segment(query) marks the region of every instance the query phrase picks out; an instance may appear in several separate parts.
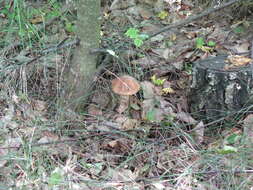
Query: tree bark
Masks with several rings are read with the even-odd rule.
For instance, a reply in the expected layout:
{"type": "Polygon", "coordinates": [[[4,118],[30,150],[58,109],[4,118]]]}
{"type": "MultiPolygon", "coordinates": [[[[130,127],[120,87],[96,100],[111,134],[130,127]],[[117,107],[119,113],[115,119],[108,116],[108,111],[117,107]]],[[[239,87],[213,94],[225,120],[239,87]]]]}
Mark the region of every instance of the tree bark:
{"type": "Polygon", "coordinates": [[[80,40],[80,43],[76,49],[73,58],[72,62],[67,70],[66,74],[64,91],[62,97],[60,101],[62,111],[68,109],[79,112],[83,109],[88,96],[91,94],[91,85],[93,81],[94,75],[96,72],[96,54],[91,54],[89,50],[99,47],[100,35],[100,0],[79,0],[78,5],[78,14],[77,31],[77,35],[80,40]]]}
{"type": "Polygon", "coordinates": [[[240,110],[247,107],[252,104],[253,100],[253,73],[251,64],[230,69],[226,69],[227,61],[226,62],[227,56],[219,56],[213,57],[195,63],[193,70],[193,78],[192,82],[191,91],[188,97],[190,108],[191,113],[198,119],[213,121],[222,117],[226,117],[230,115],[238,114],[240,110]]]}

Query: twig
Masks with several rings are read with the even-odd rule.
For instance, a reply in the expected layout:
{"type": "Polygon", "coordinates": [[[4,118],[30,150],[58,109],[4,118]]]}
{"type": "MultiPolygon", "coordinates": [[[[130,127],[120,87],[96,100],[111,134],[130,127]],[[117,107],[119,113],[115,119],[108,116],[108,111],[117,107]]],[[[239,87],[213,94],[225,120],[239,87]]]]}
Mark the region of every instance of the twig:
{"type": "Polygon", "coordinates": [[[241,0],[232,0],[232,1],[225,3],[224,4],[219,6],[220,7],[214,7],[210,8],[203,12],[197,15],[189,17],[189,18],[184,20],[180,22],[177,22],[162,29],[154,33],[149,36],[149,39],[157,35],[173,28],[176,28],[192,22],[193,21],[197,20],[198,19],[208,15],[212,13],[222,9],[231,5],[237,2],[243,1],[241,0]]]}
{"type": "MultiPolygon", "coordinates": [[[[31,147],[45,146],[50,145],[64,143],[76,142],[80,140],[84,140],[90,138],[96,137],[98,136],[102,136],[107,135],[112,133],[106,132],[102,132],[104,133],[94,134],[88,135],[84,137],[75,139],[60,140],[56,141],[52,141],[41,143],[35,143],[31,144],[31,147]]],[[[6,147],[0,147],[0,150],[7,149],[18,149],[21,147],[19,146],[8,146],[6,147]]]]}

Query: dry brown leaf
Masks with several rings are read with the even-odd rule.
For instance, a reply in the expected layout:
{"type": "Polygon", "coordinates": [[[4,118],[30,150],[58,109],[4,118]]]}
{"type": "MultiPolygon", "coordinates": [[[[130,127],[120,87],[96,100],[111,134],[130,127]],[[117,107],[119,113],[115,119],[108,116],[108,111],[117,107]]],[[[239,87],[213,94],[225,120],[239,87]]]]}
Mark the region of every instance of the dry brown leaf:
{"type": "Polygon", "coordinates": [[[115,122],[121,125],[128,119],[128,117],[124,115],[120,114],[116,114],[114,118],[113,119],[115,122]]]}
{"type": "Polygon", "coordinates": [[[189,124],[195,124],[198,122],[193,118],[192,117],[189,113],[184,112],[180,112],[176,114],[176,118],[180,120],[181,121],[185,122],[189,124]]]}
{"type": "Polygon", "coordinates": [[[56,135],[48,131],[44,131],[46,132],[43,132],[43,137],[39,139],[37,143],[44,143],[53,142],[59,140],[59,137],[56,135]]]}
{"type": "Polygon", "coordinates": [[[92,96],[92,103],[94,103],[94,104],[99,106],[101,109],[105,109],[109,103],[110,102],[110,98],[109,94],[100,90],[96,91],[92,96]]]}
{"type": "Polygon", "coordinates": [[[129,118],[125,121],[124,122],[122,126],[122,130],[130,130],[134,129],[138,127],[138,122],[139,124],[138,120],[134,119],[129,119],[129,118]]]}
{"type": "Polygon", "coordinates": [[[229,69],[238,67],[247,65],[248,64],[253,61],[251,60],[253,59],[243,56],[235,55],[231,55],[230,57],[229,55],[226,61],[228,64],[229,62],[229,65],[225,65],[224,69],[229,69]]]}
{"type": "Polygon", "coordinates": [[[90,104],[88,107],[88,114],[94,116],[102,116],[103,114],[102,110],[97,106],[93,104],[90,104]]]}
{"type": "Polygon", "coordinates": [[[113,140],[102,145],[103,148],[107,149],[112,150],[118,153],[128,153],[131,149],[132,145],[130,140],[124,138],[120,138],[116,140],[113,140]]]}
{"type": "Polygon", "coordinates": [[[193,133],[193,137],[197,145],[200,145],[204,140],[204,132],[205,126],[204,128],[204,124],[201,120],[201,122],[199,122],[193,130],[194,130],[193,133]]]}
{"type": "Polygon", "coordinates": [[[46,113],[47,109],[47,105],[45,101],[37,100],[32,100],[32,102],[34,110],[38,111],[42,113],[42,112],[46,113]]]}
{"type": "Polygon", "coordinates": [[[155,97],[154,87],[156,86],[152,85],[154,84],[148,81],[144,81],[140,83],[142,84],[141,85],[144,99],[151,99],[155,97]]]}
{"type": "MultiPolygon", "coordinates": [[[[107,172],[105,175],[107,179],[110,178],[110,180],[106,180],[109,182],[104,182],[102,185],[102,186],[106,188],[103,189],[124,189],[142,190],[143,188],[143,184],[141,183],[136,183],[134,182],[138,176],[136,173],[129,169],[119,168],[113,169],[115,168],[109,168],[108,167],[107,172]],[[124,181],[133,181],[133,183],[123,183],[121,182],[126,182],[124,181]]],[[[100,186],[101,188],[101,184],[100,186]]]]}
{"type": "Polygon", "coordinates": [[[39,16],[41,15],[38,16],[33,18],[29,20],[32,24],[38,24],[43,22],[43,16],[39,16]]]}
{"type": "Polygon", "coordinates": [[[237,44],[236,45],[231,47],[234,52],[240,54],[238,53],[243,53],[248,52],[248,51],[250,47],[250,43],[251,42],[248,41],[244,42],[237,44]]]}
{"type": "Polygon", "coordinates": [[[169,60],[170,58],[174,57],[174,53],[173,49],[169,48],[165,48],[162,54],[162,56],[165,60],[169,60]]]}
{"type": "Polygon", "coordinates": [[[146,20],[150,19],[153,15],[153,13],[148,9],[146,9],[142,7],[139,8],[139,13],[142,18],[146,20]]]}
{"type": "Polygon", "coordinates": [[[157,62],[151,58],[147,57],[142,57],[144,58],[140,58],[132,61],[131,64],[135,65],[139,65],[143,68],[147,68],[157,65],[157,62]]]}

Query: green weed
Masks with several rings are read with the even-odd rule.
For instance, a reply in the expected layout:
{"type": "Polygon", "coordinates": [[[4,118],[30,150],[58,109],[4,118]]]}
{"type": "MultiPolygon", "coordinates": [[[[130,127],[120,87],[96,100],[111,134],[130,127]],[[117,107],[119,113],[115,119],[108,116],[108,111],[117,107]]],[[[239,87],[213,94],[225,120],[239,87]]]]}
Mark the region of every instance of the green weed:
{"type": "Polygon", "coordinates": [[[149,36],[146,34],[140,34],[138,29],[134,28],[130,28],[126,31],[125,35],[133,40],[135,46],[137,47],[141,47],[143,45],[145,38],[146,40],[149,36]]]}

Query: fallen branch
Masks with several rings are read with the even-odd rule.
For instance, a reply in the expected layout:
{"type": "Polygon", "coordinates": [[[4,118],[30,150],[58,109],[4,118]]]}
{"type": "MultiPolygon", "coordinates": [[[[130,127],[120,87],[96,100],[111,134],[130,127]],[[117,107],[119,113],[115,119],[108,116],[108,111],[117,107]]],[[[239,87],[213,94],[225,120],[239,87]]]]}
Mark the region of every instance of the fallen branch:
{"type": "Polygon", "coordinates": [[[203,12],[197,15],[192,16],[180,22],[177,22],[168,26],[167,26],[156,32],[150,35],[149,34],[149,39],[157,35],[173,28],[177,28],[184,25],[188,24],[198,19],[208,15],[214,12],[218,11],[222,9],[238,2],[243,1],[241,0],[232,0],[228,2],[221,5],[217,7],[214,7],[210,8],[203,12]]]}

